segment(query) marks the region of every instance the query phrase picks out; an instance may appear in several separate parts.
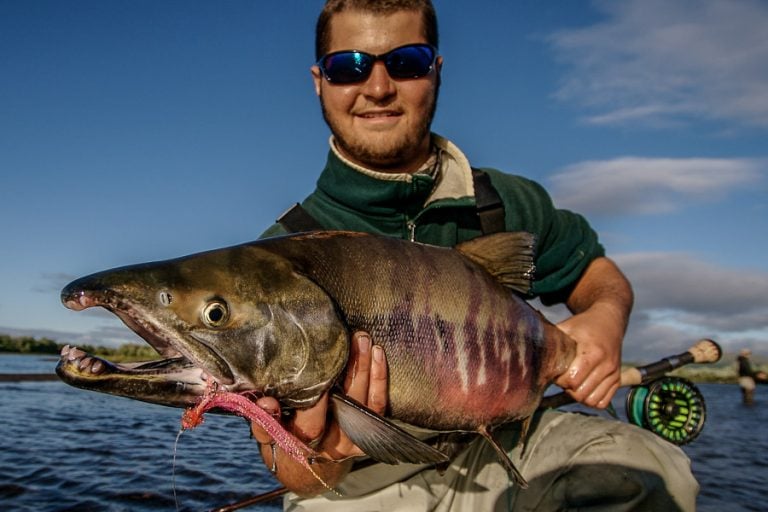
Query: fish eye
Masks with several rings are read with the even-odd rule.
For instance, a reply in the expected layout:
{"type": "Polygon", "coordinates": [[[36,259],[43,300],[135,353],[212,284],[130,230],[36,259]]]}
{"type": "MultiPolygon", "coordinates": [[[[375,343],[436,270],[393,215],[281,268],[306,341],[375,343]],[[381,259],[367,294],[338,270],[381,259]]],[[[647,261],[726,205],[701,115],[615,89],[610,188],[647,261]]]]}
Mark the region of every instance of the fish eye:
{"type": "Polygon", "coordinates": [[[170,306],[170,303],[171,305],[173,299],[171,293],[167,291],[161,291],[158,295],[158,299],[160,303],[164,306],[170,306]]]}
{"type": "Polygon", "coordinates": [[[215,300],[208,303],[203,309],[201,317],[204,324],[210,328],[215,328],[223,326],[228,319],[229,315],[227,304],[223,301],[219,300],[215,300]]]}

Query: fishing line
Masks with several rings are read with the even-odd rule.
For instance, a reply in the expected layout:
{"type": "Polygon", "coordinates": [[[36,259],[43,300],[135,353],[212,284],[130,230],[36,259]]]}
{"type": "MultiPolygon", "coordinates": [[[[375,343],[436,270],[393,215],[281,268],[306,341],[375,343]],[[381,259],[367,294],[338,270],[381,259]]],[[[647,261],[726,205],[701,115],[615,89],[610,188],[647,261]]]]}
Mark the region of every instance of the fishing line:
{"type": "Polygon", "coordinates": [[[180,507],[178,498],[177,494],[176,483],[176,469],[177,451],[179,440],[184,430],[183,428],[180,428],[178,432],[173,446],[172,469],[172,489],[175,505],[176,511],[180,512],[180,507]]]}

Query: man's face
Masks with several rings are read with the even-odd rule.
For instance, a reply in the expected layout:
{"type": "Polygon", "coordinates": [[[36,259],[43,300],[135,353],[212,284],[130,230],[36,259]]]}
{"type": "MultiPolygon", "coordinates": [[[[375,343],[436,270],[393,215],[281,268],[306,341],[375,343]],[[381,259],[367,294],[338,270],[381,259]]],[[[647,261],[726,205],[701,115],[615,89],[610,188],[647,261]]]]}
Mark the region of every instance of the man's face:
{"type": "MultiPolygon", "coordinates": [[[[430,143],[430,126],[436,103],[439,69],[442,61],[439,57],[434,71],[419,79],[391,79],[382,61],[376,61],[370,76],[366,80],[350,84],[334,84],[326,81],[317,65],[311,68],[316,91],[320,98],[324,117],[332,132],[343,155],[355,163],[376,170],[394,172],[413,172],[429,157],[430,143]]],[[[372,54],[379,55],[406,44],[426,43],[423,33],[421,16],[418,12],[402,11],[389,15],[378,15],[361,11],[345,11],[333,16],[330,27],[330,52],[345,50],[358,50],[372,54]]]]}

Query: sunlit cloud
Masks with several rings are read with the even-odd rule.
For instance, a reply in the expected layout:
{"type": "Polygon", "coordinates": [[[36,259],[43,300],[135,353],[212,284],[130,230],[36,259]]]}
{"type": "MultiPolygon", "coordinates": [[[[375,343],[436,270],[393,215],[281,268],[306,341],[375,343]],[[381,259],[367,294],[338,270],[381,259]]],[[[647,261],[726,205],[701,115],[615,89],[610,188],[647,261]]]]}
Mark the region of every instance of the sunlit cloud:
{"type": "Polygon", "coordinates": [[[679,346],[699,337],[712,337],[730,349],[736,350],[741,346],[756,346],[768,337],[768,274],[757,270],[724,268],[681,253],[635,253],[615,256],[616,260],[632,283],[635,290],[636,302],[626,346],[630,353],[641,353],[650,349],[657,350],[665,346],[679,346]]]}
{"type": "Polygon", "coordinates": [[[602,22],[581,28],[560,31],[550,36],[549,41],[558,59],[568,69],[556,94],[559,99],[585,106],[594,113],[587,120],[594,124],[656,123],[678,122],[690,119],[728,121],[738,125],[768,127],[768,40],[765,36],[768,25],[768,3],[760,0],[687,0],[671,2],[663,0],[627,0],[618,2],[603,0],[594,4],[605,17],[602,22]]]}
{"type": "Polygon", "coordinates": [[[768,165],[767,161],[756,159],[673,158],[649,158],[624,157],[610,160],[581,162],[567,167],[550,178],[552,195],[559,206],[581,212],[588,215],[659,214],[672,212],[693,201],[710,201],[719,199],[738,189],[742,189],[762,179],[764,170],[768,165]]]}
{"type": "MultiPolygon", "coordinates": [[[[768,335],[768,273],[753,270],[725,268],[699,259],[688,253],[631,253],[618,255],[613,258],[632,283],[635,294],[635,302],[623,348],[623,360],[645,363],[685,351],[698,340],[704,338],[714,339],[728,352],[733,353],[744,347],[762,350],[768,335]]],[[[563,306],[545,307],[535,300],[533,306],[541,310],[549,320],[556,323],[570,315],[563,306]]]]}

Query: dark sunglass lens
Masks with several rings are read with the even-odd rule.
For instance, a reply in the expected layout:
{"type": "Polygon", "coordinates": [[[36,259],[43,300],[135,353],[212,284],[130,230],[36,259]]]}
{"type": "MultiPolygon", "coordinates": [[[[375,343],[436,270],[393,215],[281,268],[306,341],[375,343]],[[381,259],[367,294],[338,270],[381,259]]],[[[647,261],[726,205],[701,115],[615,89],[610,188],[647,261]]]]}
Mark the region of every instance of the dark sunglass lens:
{"type": "Polygon", "coordinates": [[[327,78],[333,83],[350,83],[364,80],[370,72],[372,61],[370,57],[365,54],[358,52],[341,52],[326,56],[322,62],[322,67],[327,78]]]}
{"type": "Polygon", "coordinates": [[[388,72],[393,78],[418,78],[424,76],[429,73],[433,64],[435,56],[433,49],[429,46],[423,45],[413,45],[396,49],[390,52],[387,56],[385,62],[388,72]]]}

